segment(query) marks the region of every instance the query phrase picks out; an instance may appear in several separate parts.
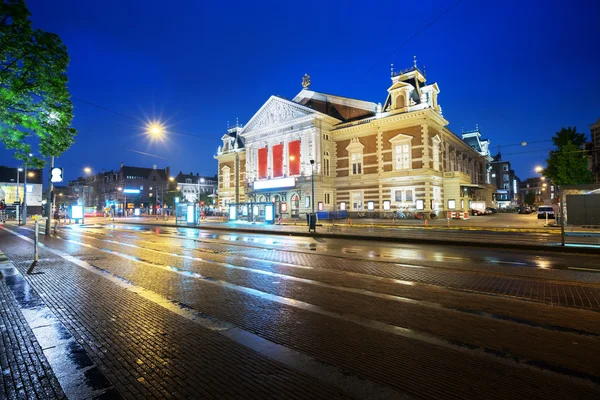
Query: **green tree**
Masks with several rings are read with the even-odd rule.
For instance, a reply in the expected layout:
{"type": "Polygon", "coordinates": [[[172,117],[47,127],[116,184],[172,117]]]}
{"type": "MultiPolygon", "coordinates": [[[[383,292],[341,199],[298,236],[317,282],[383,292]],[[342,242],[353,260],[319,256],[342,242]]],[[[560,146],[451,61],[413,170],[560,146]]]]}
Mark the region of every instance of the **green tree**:
{"type": "Polygon", "coordinates": [[[552,139],[556,149],[551,151],[547,160],[547,168],[543,171],[543,175],[550,179],[553,183],[559,186],[568,185],[584,184],[592,182],[592,175],[588,168],[588,159],[582,148],[586,141],[585,134],[577,133],[576,127],[562,128],[552,139]]]}
{"type": "Polygon", "coordinates": [[[0,0],[0,122],[0,139],[7,149],[13,150],[16,159],[22,160],[35,167],[44,167],[43,157],[60,155],[72,145],[77,132],[71,125],[73,114],[73,108],[67,86],[68,79],[66,73],[69,58],[66,48],[59,37],[55,34],[32,28],[29,11],[23,0],[0,0]],[[28,160],[27,156],[30,152],[39,153],[41,157],[34,156],[28,160]]]}
{"type": "Polygon", "coordinates": [[[528,191],[524,198],[525,205],[526,204],[527,204],[531,206],[535,204],[536,198],[535,192],[531,191],[528,191]]]}
{"type": "Polygon", "coordinates": [[[164,205],[170,207],[174,207],[175,203],[175,197],[179,197],[180,201],[185,201],[185,197],[181,191],[170,191],[165,194],[164,199],[164,205]]]}

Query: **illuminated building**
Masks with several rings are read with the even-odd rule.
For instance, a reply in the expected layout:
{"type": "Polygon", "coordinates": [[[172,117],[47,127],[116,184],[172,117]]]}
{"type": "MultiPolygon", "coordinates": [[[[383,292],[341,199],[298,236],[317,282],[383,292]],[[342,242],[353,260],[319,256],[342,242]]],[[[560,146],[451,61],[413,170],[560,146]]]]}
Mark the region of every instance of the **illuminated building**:
{"type": "MultiPolygon", "coordinates": [[[[305,76],[302,90],[291,100],[272,95],[244,127],[237,127],[227,133],[215,157],[219,163],[219,201],[221,206],[232,203],[259,202],[275,202],[277,211],[284,217],[294,217],[310,212],[313,200],[316,209],[325,211],[346,210],[352,215],[362,216],[369,211],[382,213],[399,209],[439,212],[450,210],[468,210],[470,200],[476,199],[481,191],[491,193],[489,181],[489,158],[449,130],[438,101],[439,88],[437,83],[427,84],[425,74],[415,66],[393,73],[384,105],[309,90],[309,77],[305,76]],[[311,199],[312,160],[314,160],[315,199],[311,199]],[[238,200],[235,199],[236,182],[240,182],[238,200]],[[235,170],[235,157],[239,157],[240,169],[235,170]]],[[[492,206],[492,198],[488,196],[488,205],[492,206]]]]}

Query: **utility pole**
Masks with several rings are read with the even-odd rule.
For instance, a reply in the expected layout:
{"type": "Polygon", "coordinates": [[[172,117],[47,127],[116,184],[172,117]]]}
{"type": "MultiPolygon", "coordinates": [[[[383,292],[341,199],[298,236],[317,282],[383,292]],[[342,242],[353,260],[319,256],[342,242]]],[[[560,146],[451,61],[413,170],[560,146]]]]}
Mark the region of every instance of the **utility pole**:
{"type": "Polygon", "coordinates": [[[23,213],[22,221],[23,225],[25,225],[27,221],[27,175],[28,173],[27,164],[25,164],[24,169],[24,186],[23,205],[23,209],[22,213],[23,213]]]}
{"type": "Polygon", "coordinates": [[[52,171],[54,167],[54,156],[51,156],[51,160],[50,167],[48,175],[48,182],[49,184],[47,194],[47,208],[45,213],[47,218],[45,222],[46,222],[45,232],[46,236],[50,236],[50,231],[52,214],[53,202],[52,194],[53,190],[52,175],[52,171]]]}
{"type": "Polygon", "coordinates": [[[312,228],[313,232],[316,232],[316,225],[315,204],[315,195],[314,174],[314,168],[315,160],[311,159],[310,161],[311,167],[311,175],[312,195],[311,204],[312,208],[312,212],[311,217],[309,223],[309,232],[312,228]]]}
{"type": "Polygon", "coordinates": [[[17,219],[19,226],[20,224],[21,216],[19,191],[20,187],[20,173],[22,169],[18,166],[17,170],[16,195],[16,204],[17,202],[16,209],[16,221],[17,219]]]}

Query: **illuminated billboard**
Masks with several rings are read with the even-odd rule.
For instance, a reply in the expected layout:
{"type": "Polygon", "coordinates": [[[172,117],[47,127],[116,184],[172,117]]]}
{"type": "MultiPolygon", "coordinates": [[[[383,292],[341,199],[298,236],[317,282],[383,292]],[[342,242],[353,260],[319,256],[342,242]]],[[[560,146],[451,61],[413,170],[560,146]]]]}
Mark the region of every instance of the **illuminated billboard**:
{"type": "Polygon", "coordinates": [[[295,187],[295,177],[288,177],[286,178],[254,181],[253,186],[254,190],[268,189],[281,188],[286,188],[295,187]]]}

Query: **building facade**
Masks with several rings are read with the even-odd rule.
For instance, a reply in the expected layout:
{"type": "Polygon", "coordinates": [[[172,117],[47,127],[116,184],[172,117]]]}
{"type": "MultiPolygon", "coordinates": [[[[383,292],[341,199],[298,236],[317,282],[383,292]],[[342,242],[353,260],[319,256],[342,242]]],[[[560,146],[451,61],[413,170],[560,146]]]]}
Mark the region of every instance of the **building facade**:
{"type": "Polygon", "coordinates": [[[42,186],[43,179],[42,170],[36,169],[29,169],[27,172],[27,182],[25,185],[25,171],[18,171],[18,168],[0,166],[0,200],[3,200],[7,206],[12,206],[18,200],[22,205],[25,192],[27,192],[27,201],[28,215],[41,214],[42,210],[43,191],[42,186]]]}
{"type": "Polygon", "coordinates": [[[522,201],[520,194],[520,180],[516,175],[514,171],[511,167],[510,161],[502,160],[501,153],[498,153],[493,159],[490,164],[491,168],[491,180],[497,189],[494,195],[494,199],[498,207],[502,208],[518,206],[522,201]]]}
{"type": "Polygon", "coordinates": [[[526,195],[531,192],[535,194],[535,205],[550,205],[556,203],[559,195],[558,192],[558,187],[553,184],[550,180],[544,177],[535,177],[533,178],[529,178],[520,183],[520,198],[524,201],[526,195]]]}
{"type": "Polygon", "coordinates": [[[282,217],[294,217],[311,212],[314,201],[315,210],[324,211],[346,210],[352,215],[361,216],[368,212],[383,213],[401,209],[428,212],[461,211],[469,209],[469,201],[485,195],[490,189],[488,158],[449,130],[438,101],[439,88],[436,83],[427,84],[425,76],[416,66],[393,74],[386,101],[381,104],[311,91],[308,80],[303,81],[303,89],[292,101],[272,95],[246,125],[226,134],[216,156],[219,164],[219,200],[221,207],[230,203],[273,202],[282,217]],[[244,183],[238,188],[239,196],[233,196],[237,182],[244,183]],[[234,167],[239,158],[239,171],[234,167]],[[315,193],[313,200],[312,189],[313,180],[315,193]]]}
{"type": "MultiPolygon", "coordinates": [[[[95,208],[99,211],[113,207],[117,211],[123,212],[124,208],[142,208],[153,212],[155,205],[162,204],[165,196],[169,190],[175,190],[175,183],[170,184],[170,168],[159,169],[155,164],[152,168],[128,166],[121,163],[119,170],[104,171],[87,177],[81,177],[68,183],[66,192],[64,196],[71,204],[75,203],[95,208]]],[[[57,198],[59,205],[61,199],[57,198]]]]}
{"type": "Polygon", "coordinates": [[[177,185],[177,189],[183,193],[184,197],[181,201],[191,202],[204,201],[205,203],[209,200],[209,204],[212,204],[213,199],[216,198],[218,178],[215,176],[211,177],[201,176],[197,173],[184,174],[180,171],[178,175],[174,178],[177,185]]]}

